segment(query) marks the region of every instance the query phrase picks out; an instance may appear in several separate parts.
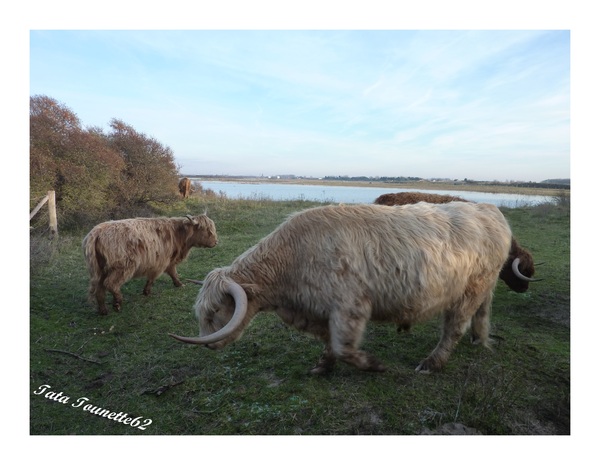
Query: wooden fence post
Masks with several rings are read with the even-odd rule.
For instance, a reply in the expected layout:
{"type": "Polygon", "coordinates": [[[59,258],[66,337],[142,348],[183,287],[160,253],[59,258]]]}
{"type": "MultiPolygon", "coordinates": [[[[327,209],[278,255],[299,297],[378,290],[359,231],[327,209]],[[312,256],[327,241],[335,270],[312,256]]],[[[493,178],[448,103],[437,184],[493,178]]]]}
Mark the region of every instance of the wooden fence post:
{"type": "Polygon", "coordinates": [[[58,235],[57,221],[56,204],[55,195],[55,191],[51,190],[53,191],[48,191],[48,196],[49,218],[49,225],[52,238],[53,237],[58,235]]]}
{"type": "Polygon", "coordinates": [[[47,195],[42,199],[30,214],[30,220],[32,219],[46,202],[48,202],[49,212],[49,225],[51,236],[52,237],[58,236],[57,217],[56,206],[55,191],[48,191],[47,195]]]}

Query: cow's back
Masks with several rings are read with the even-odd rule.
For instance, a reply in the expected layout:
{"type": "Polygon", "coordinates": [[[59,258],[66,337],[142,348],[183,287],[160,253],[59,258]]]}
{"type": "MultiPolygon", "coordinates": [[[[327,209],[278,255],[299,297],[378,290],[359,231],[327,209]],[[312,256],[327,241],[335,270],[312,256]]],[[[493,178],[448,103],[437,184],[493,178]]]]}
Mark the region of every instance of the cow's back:
{"type": "Polygon", "coordinates": [[[246,268],[254,269],[253,274],[267,280],[278,280],[278,286],[272,286],[287,296],[295,295],[299,306],[310,308],[315,305],[322,305],[322,312],[349,294],[370,300],[373,304],[373,318],[387,319],[386,312],[396,312],[398,307],[414,310],[423,319],[427,319],[429,310],[434,313],[460,297],[471,286],[476,285],[479,276],[495,281],[509,251],[511,234],[505,219],[495,206],[458,202],[441,205],[422,204],[391,207],[376,205],[353,205],[320,207],[295,214],[270,235],[236,261],[246,268]]]}
{"type": "Polygon", "coordinates": [[[173,222],[167,220],[163,221],[159,218],[136,218],[131,219],[112,221],[99,224],[89,233],[90,240],[94,240],[96,253],[104,257],[108,266],[112,269],[116,267],[126,269],[133,273],[133,277],[142,276],[150,270],[165,269],[170,260],[175,247],[177,233],[173,226],[173,222]]]}

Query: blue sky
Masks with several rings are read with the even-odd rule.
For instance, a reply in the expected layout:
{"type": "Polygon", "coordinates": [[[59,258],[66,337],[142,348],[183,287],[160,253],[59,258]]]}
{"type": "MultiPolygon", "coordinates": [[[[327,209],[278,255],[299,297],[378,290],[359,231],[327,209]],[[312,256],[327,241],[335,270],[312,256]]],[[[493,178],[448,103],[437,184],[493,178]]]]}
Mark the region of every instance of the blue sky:
{"type": "Polygon", "coordinates": [[[542,181],[547,178],[570,178],[570,32],[562,30],[515,31],[357,30],[309,31],[298,30],[260,31],[88,31],[32,30],[30,34],[30,93],[51,96],[77,113],[83,125],[107,128],[111,118],[120,119],[171,148],[183,174],[301,175],[312,176],[341,175],[444,177],[461,179],[542,181]]]}

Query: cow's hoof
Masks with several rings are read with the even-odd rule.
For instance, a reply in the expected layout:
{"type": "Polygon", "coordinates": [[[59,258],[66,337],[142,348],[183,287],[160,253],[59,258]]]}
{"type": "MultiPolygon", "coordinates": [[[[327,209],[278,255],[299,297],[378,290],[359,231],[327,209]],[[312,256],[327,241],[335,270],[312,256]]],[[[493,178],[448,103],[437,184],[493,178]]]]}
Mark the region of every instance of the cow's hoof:
{"type": "Polygon", "coordinates": [[[420,374],[430,374],[431,372],[432,371],[424,367],[422,363],[416,367],[415,372],[416,372],[420,374]]]}
{"type": "Polygon", "coordinates": [[[417,366],[415,370],[417,373],[424,374],[430,374],[434,372],[441,371],[441,366],[440,366],[430,359],[429,358],[424,360],[417,366]]]}
{"type": "Polygon", "coordinates": [[[330,373],[335,365],[335,363],[324,363],[320,362],[314,367],[309,371],[309,374],[314,375],[321,375],[325,374],[330,373]]]}
{"type": "Polygon", "coordinates": [[[383,372],[387,371],[387,367],[384,365],[378,362],[377,363],[372,365],[367,368],[367,371],[378,372],[383,372]]]}
{"type": "Polygon", "coordinates": [[[331,370],[328,370],[324,367],[318,366],[316,366],[309,370],[309,374],[317,376],[318,375],[322,375],[327,373],[331,370]]]}
{"type": "Polygon", "coordinates": [[[383,372],[387,370],[387,367],[378,360],[377,358],[370,354],[366,354],[366,363],[359,367],[366,371],[379,372],[383,372]]]}
{"type": "Polygon", "coordinates": [[[489,338],[483,339],[478,337],[474,337],[473,339],[472,337],[471,343],[474,345],[478,345],[482,346],[487,349],[493,350],[493,349],[492,345],[496,342],[495,341],[489,338]]]}

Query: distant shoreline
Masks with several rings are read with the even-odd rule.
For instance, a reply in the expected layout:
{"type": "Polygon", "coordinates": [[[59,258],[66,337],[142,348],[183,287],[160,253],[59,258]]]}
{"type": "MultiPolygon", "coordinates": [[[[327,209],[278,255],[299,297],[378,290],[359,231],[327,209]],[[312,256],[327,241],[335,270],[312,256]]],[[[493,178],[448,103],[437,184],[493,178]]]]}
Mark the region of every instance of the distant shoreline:
{"type": "Polygon", "coordinates": [[[497,185],[462,183],[422,181],[399,182],[362,181],[330,180],[307,178],[284,179],[241,177],[197,176],[188,176],[192,178],[208,181],[234,182],[252,184],[283,184],[329,186],[335,186],[374,187],[396,189],[437,190],[461,191],[495,193],[549,196],[565,195],[570,197],[570,189],[520,187],[508,185],[497,185]]]}

